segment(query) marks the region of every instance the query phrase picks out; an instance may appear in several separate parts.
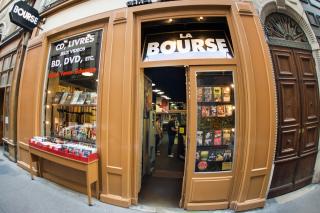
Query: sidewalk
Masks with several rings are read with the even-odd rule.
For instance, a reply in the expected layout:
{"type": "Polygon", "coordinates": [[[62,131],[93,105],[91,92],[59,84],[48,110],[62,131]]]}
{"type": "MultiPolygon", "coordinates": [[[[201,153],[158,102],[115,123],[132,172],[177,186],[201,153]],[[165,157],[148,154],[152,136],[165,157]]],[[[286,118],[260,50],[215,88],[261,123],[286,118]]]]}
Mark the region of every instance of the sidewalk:
{"type": "MultiPolygon", "coordinates": [[[[128,209],[106,204],[93,198],[94,206],[87,206],[87,199],[86,195],[72,191],[41,178],[36,177],[34,181],[31,181],[29,173],[19,167],[14,163],[8,160],[4,155],[0,146],[0,213],[75,213],[127,213],[156,212],[188,212],[182,209],[172,209],[144,206],[133,206],[128,209]]],[[[268,200],[264,209],[249,211],[251,213],[272,213],[276,212],[287,213],[298,213],[302,212],[309,213],[320,213],[320,184],[315,185],[311,185],[295,192],[272,199],[268,200]]],[[[231,213],[231,210],[225,210],[223,211],[214,211],[218,213],[231,213]]],[[[204,213],[209,211],[200,211],[204,213]]]]}

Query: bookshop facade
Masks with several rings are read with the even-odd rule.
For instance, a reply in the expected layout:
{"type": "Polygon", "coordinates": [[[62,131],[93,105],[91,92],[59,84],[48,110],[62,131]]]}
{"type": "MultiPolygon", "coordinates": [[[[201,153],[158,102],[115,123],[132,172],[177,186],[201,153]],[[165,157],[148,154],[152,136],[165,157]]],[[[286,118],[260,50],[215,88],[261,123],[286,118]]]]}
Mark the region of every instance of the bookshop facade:
{"type": "Polygon", "coordinates": [[[236,1],[202,0],[204,1],[175,1],[156,3],[104,12],[43,32],[38,29],[34,31],[28,47],[20,84],[18,118],[19,166],[29,169],[31,163],[30,158],[29,145],[52,155],[49,159],[43,158],[31,166],[38,175],[78,191],[85,192],[86,177],[83,172],[58,163],[52,158],[62,158],[66,160],[88,163],[92,160],[99,160],[99,176],[97,197],[104,202],[125,207],[138,204],[141,185],[143,122],[146,106],[144,87],[144,70],[148,68],[161,67],[184,67],[186,71],[186,133],[187,137],[184,172],[180,202],[180,207],[191,210],[234,209],[240,211],[264,206],[269,184],[275,146],[276,130],[276,107],[275,88],[272,68],[267,46],[259,19],[251,3],[236,1]]]}

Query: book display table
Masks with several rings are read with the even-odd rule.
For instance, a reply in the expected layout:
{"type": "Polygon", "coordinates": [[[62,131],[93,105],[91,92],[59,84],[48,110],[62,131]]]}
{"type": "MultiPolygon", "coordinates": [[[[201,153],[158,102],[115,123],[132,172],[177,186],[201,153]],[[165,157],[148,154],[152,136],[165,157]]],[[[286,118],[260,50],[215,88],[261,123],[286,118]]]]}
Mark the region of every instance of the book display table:
{"type": "Polygon", "coordinates": [[[85,172],[86,174],[86,184],[88,200],[88,204],[92,206],[91,191],[91,184],[95,183],[96,191],[96,196],[99,200],[99,190],[98,167],[98,158],[93,158],[86,161],[79,159],[75,159],[65,156],[59,155],[58,153],[54,153],[50,151],[47,151],[30,143],[29,149],[30,159],[30,174],[33,181],[34,177],[32,166],[33,162],[36,162],[38,169],[40,177],[44,177],[42,175],[40,163],[40,158],[42,158],[64,166],[85,172]]]}

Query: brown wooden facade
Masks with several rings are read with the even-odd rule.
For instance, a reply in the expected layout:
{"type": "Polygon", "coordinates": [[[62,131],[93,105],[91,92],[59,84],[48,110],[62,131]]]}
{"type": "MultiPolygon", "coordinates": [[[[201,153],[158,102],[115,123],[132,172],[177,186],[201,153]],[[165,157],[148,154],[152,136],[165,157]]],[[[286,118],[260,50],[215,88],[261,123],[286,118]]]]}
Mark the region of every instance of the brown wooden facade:
{"type": "MultiPolygon", "coordinates": [[[[126,207],[139,203],[138,196],[140,188],[140,167],[142,134],[140,134],[142,113],[140,100],[143,95],[140,89],[143,77],[143,68],[150,67],[184,65],[189,67],[190,99],[188,103],[188,121],[190,142],[187,148],[187,155],[181,203],[181,207],[192,210],[220,209],[231,208],[240,211],[264,206],[270,179],[271,168],[274,155],[276,134],[276,103],[275,86],[272,70],[271,62],[260,21],[251,3],[231,0],[222,1],[218,0],[185,0],[159,3],[130,8],[125,8],[99,14],[74,22],[41,34],[35,30],[28,47],[20,84],[18,118],[18,164],[24,168],[28,169],[28,141],[31,137],[42,133],[42,115],[48,51],[51,43],[69,36],[97,29],[103,29],[98,93],[97,116],[97,145],[100,158],[100,201],[126,207]],[[236,102],[236,113],[237,145],[233,171],[218,173],[194,173],[196,118],[195,104],[196,96],[195,73],[199,71],[211,71],[214,70],[230,70],[234,72],[237,95],[236,102]],[[226,17],[231,34],[235,56],[231,59],[210,59],[172,60],[157,62],[141,62],[141,26],[143,22],[173,18],[194,17],[211,16],[226,17]]],[[[42,159],[41,164],[43,177],[79,191],[85,192],[85,174],[42,159]]]]}

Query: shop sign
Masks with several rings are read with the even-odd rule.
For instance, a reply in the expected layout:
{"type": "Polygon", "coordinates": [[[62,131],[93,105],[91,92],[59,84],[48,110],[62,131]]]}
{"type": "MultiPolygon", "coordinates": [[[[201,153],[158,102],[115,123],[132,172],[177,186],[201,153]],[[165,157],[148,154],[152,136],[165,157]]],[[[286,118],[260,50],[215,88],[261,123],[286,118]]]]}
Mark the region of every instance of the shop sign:
{"type": "Polygon", "coordinates": [[[78,75],[81,79],[84,73],[93,73],[97,72],[99,61],[100,48],[101,36],[101,31],[92,32],[83,34],[73,37],[69,38],[53,43],[51,47],[49,65],[49,78],[66,77],[64,76],[78,75]]]}
{"type": "Polygon", "coordinates": [[[138,6],[141,5],[148,4],[152,3],[152,0],[130,0],[132,1],[127,1],[127,3],[126,3],[128,7],[138,6]]]}
{"type": "Polygon", "coordinates": [[[40,20],[40,18],[39,14],[37,10],[30,6],[25,2],[24,1],[20,1],[16,3],[15,3],[12,9],[9,14],[10,20],[13,23],[29,31],[32,31],[38,24],[40,20]]]}
{"type": "Polygon", "coordinates": [[[144,44],[143,53],[143,60],[146,61],[174,60],[181,59],[190,59],[213,58],[224,58],[224,59],[233,57],[231,45],[226,35],[223,31],[193,31],[191,32],[178,32],[155,34],[151,34],[146,36],[144,44]]]}

